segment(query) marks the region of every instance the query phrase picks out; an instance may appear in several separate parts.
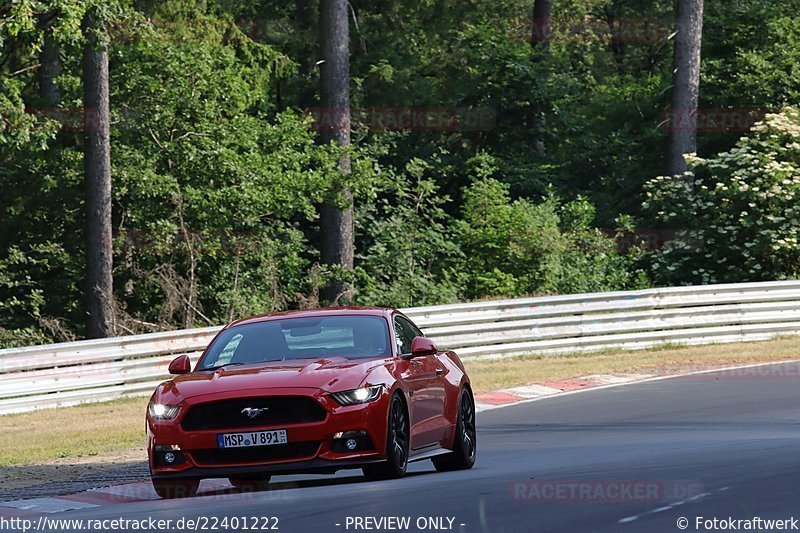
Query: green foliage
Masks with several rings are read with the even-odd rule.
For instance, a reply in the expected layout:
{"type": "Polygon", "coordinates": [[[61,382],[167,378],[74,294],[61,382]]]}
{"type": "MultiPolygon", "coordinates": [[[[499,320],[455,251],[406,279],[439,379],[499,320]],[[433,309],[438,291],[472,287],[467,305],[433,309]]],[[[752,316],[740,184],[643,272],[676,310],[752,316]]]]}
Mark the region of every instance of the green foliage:
{"type": "Polygon", "coordinates": [[[530,292],[547,280],[552,267],[552,257],[562,253],[556,201],[552,196],[539,206],[523,200],[511,202],[507,186],[493,179],[479,180],[464,192],[463,217],[458,226],[460,239],[467,261],[462,274],[467,280],[466,286],[468,296],[474,298],[486,295],[511,296],[530,292]]]}
{"type": "Polygon", "coordinates": [[[44,297],[35,280],[48,270],[48,251],[38,247],[26,253],[16,247],[12,247],[0,263],[0,289],[5,297],[0,302],[0,347],[14,345],[17,341],[40,340],[47,338],[37,326],[44,306],[44,297]]]}
{"type": "Polygon", "coordinates": [[[360,304],[404,307],[454,302],[459,299],[460,293],[453,268],[455,260],[462,256],[449,226],[449,218],[443,208],[450,198],[440,195],[437,185],[425,176],[431,167],[431,162],[416,159],[409,162],[404,172],[388,176],[383,193],[377,202],[360,206],[357,219],[359,252],[358,259],[362,273],[355,298],[360,304]]]}
{"type": "Polygon", "coordinates": [[[795,109],[788,109],[779,114],[771,114],[753,128],[753,132],[741,138],[731,150],[709,158],[689,158],[691,169],[686,176],[688,183],[672,177],[658,177],[647,184],[648,199],[645,206],[658,221],[677,230],[677,235],[652,257],[652,269],[655,280],[660,283],[712,283],[768,280],[794,278],[800,275],[800,209],[796,203],[800,193],[800,113],[795,109]]]}
{"type": "Polygon", "coordinates": [[[741,109],[777,109],[797,102],[800,97],[800,33],[795,14],[800,5],[796,1],[774,2],[761,2],[753,0],[742,0],[732,3],[711,4],[711,16],[704,29],[704,43],[708,38],[710,54],[704,64],[704,76],[705,90],[711,95],[724,97],[726,104],[741,109]]]}
{"type": "Polygon", "coordinates": [[[252,42],[229,21],[200,17],[192,21],[202,32],[191,32],[191,40],[165,22],[128,45],[114,48],[112,83],[120,111],[120,125],[113,136],[115,197],[119,204],[120,232],[117,242],[127,267],[118,277],[126,288],[125,307],[152,322],[179,321],[190,327],[198,320],[216,324],[238,316],[286,308],[304,289],[304,274],[314,257],[306,253],[308,243],[298,224],[315,218],[315,207],[337,173],[338,149],[316,145],[306,120],[290,111],[270,114],[270,83],[288,69],[285,58],[266,45],[252,42]]]}
{"type": "MultiPolygon", "coordinates": [[[[306,119],[289,110],[276,112],[271,95],[275,80],[291,71],[291,62],[271,47],[249,40],[228,17],[214,18],[195,11],[193,31],[188,31],[184,20],[160,19],[160,24],[138,23],[117,36],[110,49],[115,256],[115,283],[120,333],[166,327],[219,323],[241,315],[285,308],[310,286],[305,272],[315,259],[301,225],[313,222],[316,207],[336,173],[340,149],[316,145],[306,119]]],[[[64,121],[22,113],[30,128],[12,127],[15,136],[0,144],[0,153],[11,163],[0,168],[0,185],[5,192],[0,207],[0,270],[4,275],[0,288],[0,329],[24,333],[60,317],[78,332],[82,331],[83,310],[82,176],[80,114],[69,109],[80,109],[79,61],[67,60],[61,80],[64,112],[48,114],[64,121]]],[[[360,191],[363,164],[357,161],[352,184],[360,191]]],[[[80,57],[79,49],[66,47],[65,57],[80,57]]]]}
{"type": "MultiPolygon", "coordinates": [[[[202,0],[14,0],[0,9],[0,346],[67,339],[83,334],[85,282],[82,145],[81,19],[90,8],[104,21],[110,37],[115,305],[120,333],[218,323],[257,312],[318,305],[318,288],[334,277],[352,282],[358,304],[410,306],[495,297],[639,288],[648,284],[639,247],[621,251],[620,236],[644,228],[678,228],[678,238],[648,257],[649,275],[660,284],[769,279],[797,276],[795,201],[797,147],[795,110],[771,117],[736,144],[738,132],[701,131],[689,190],[675,177],[651,179],[663,173],[672,64],[673,1],[567,0],[554,3],[554,39],[545,58],[530,46],[530,0],[351,1],[351,86],[353,107],[401,112],[411,110],[491,117],[481,125],[386,131],[357,123],[351,148],[352,172],[343,177],[337,164],[344,149],[321,144],[305,110],[319,105],[317,2],[202,0]],[[353,192],[356,204],[356,271],[320,267],[317,208],[338,181],[353,192]],[[58,109],[44,109],[37,76],[46,34],[53,37],[62,58],[58,109]],[[532,116],[544,117],[544,131],[534,131],[532,116]],[[534,140],[544,141],[544,153],[535,150],[534,140]]],[[[800,81],[797,0],[705,0],[701,108],[767,111],[797,104],[800,81]]]]}
{"type": "Polygon", "coordinates": [[[459,238],[466,260],[459,270],[465,286],[467,298],[481,298],[489,296],[517,296],[526,294],[584,292],[640,287],[646,280],[633,267],[633,257],[625,257],[618,252],[615,240],[592,227],[595,213],[594,206],[582,198],[561,206],[557,197],[551,194],[538,204],[522,199],[510,200],[508,186],[491,178],[476,182],[465,191],[464,216],[458,223],[459,238]]]}

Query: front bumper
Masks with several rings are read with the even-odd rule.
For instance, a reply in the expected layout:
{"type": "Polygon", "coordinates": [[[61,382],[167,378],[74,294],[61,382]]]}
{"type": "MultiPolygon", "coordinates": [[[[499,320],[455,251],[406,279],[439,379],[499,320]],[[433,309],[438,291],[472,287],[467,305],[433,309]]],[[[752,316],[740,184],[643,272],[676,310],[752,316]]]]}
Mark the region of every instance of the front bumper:
{"type": "Polygon", "coordinates": [[[199,467],[194,466],[181,470],[171,470],[161,469],[150,474],[153,479],[199,479],[255,476],[259,474],[272,475],[287,475],[308,473],[323,474],[332,474],[340,470],[358,468],[369,464],[382,462],[384,459],[364,456],[356,459],[344,459],[328,460],[319,458],[308,460],[256,465],[241,466],[199,467]]]}
{"type": "Polygon", "coordinates": [[[304,472],[332,473],[340,469],[351,468],[383,460],[385,456],[387,421],[390,394],[386,390],[372,403],[342,407],[320,389],[292,388],[288,389],[263,389],[228,392],[190,398],[182,401],[180,412],[175,420],[156,420],[147,415],[147,442],[152,478],[204,478],[241,476],[259,474],[288,474],[304,472]],[[181,421],[191,407],[203,403],[245,398],[260,398],[267,396],[307,396],[320,404],[326,412],[325,420],[293,424],[263,425],[241,428],[186,431],[181,426],[181,421]],[[268,430],[286,429],[288,444],[281,448],[267,446],[219,450],[217,436],[222,433],[233,433],[268,430]],[[345,432],[363,432],[364,438],[360,440],[359,449],[348,453],[337,443],[334,435],[345,432]],[[165,447],[181,451],[181,463],[166,467],[158,455],[165,447]]]}

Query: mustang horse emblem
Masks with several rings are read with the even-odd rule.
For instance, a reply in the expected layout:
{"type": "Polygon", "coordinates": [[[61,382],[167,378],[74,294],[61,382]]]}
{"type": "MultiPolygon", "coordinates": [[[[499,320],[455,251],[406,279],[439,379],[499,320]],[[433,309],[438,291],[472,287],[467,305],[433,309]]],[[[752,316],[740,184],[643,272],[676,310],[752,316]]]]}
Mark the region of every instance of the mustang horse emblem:
{"type": "Polygon", "coordinates": [[[247,416],[252,419],[258,416],[262,413],[267,411],[270,408],[257,408],[247,407],[242,409],[241,413],[247,416]]]}

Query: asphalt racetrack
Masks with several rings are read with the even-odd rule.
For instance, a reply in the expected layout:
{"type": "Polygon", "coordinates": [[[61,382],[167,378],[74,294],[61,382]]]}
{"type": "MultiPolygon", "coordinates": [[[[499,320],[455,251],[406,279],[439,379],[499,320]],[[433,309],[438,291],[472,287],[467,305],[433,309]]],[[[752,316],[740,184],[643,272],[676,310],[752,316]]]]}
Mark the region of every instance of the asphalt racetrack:
{"type": "Polygon", "coordinates": [[[713,523],[703,522],[697,530],[697,520],[800,519],[800,383],[797,363],[759,367],[759,371],[723,371],[565,395],[478,413],[479,449],[476,467],[470,471],[437,474],[429,461],[411,464],[409,476],[401,480],[365,482],[358,471],[343,471],[334,476],[285,476],[273,478],[270,491],[258,493],[225,493],[180,500],[139,502],[60,513],[52,518],[140,519],[144,518],[182,520],[201,518],[196,529],[243,530],[244,521],[234,524],[233,517],[252,521],[259,517],[277,517],[257,524],[286,532],[404,531],[520,532],[543,531],[681,531],[712,530],[713,523]]]}

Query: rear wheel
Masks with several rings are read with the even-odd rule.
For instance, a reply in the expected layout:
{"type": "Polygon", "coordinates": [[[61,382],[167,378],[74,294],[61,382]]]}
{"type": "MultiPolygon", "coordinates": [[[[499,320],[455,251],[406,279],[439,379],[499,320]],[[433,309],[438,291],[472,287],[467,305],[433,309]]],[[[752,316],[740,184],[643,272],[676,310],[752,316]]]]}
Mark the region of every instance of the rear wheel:
{"type": "Polygon", "coordinates": [[[474,402],[470,390],[465,387],[461,393],[459,403],[459,411],[454,442],[453,453],[433,458],[432,461],[437,471],[447,471],[469,469],[473,467],[475,462],[477,446],[474,402]]]}
{"type": "Polygon", "coordinates": [[[178,498],[182,498],[194,496],[197,492],[199,485],[199,480],[165,480],[153,479],[152,482],[154,488],[159,497],[167,499],[178,498]]]}
{"type": "Polygon", "coordinates": [[[388,420],[386,452],[386,461],[375,465],[370,465],[363,468],[363,473],[367,479],[386,479],[403,477],[406,472],[408,458],[410,427],[404,403],[398,395],[393,395],[388,420]]]}
{"type": "Polygon", "coordinates": [[[245,477],[233,477],[229,478],[230,484],[237,489],[249,491],[262,491],[267,489],[271,478],[268,474],[263,476],[245,477]]]}

